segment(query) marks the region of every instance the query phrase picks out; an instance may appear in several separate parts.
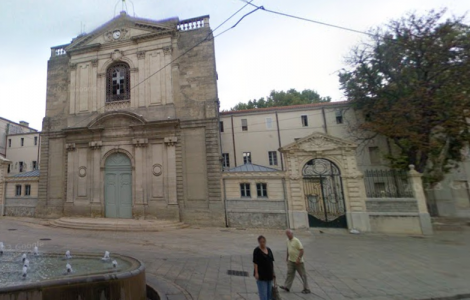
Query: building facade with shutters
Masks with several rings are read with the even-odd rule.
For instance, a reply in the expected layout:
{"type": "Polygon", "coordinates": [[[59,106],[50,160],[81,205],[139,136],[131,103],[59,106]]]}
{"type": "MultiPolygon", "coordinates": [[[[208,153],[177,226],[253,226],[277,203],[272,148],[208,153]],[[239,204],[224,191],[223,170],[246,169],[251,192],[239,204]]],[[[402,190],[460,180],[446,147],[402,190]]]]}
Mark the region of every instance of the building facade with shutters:
{"type": "Polygon", "coordinates": [[[153,218],[177,220],[192,223],[221,226],[225,224],[220,181],[221,176],[217,89],[214,46],[208,16],[188,20],[170,19],[159,21],[131,17],[122,11],[118,16],[92,32],[75,37],[70,44],[53,47],[48,65],[46,110],[41,137],[41,168],[36,216],[52,218],[68,216],[124,218],[153,218]]]}

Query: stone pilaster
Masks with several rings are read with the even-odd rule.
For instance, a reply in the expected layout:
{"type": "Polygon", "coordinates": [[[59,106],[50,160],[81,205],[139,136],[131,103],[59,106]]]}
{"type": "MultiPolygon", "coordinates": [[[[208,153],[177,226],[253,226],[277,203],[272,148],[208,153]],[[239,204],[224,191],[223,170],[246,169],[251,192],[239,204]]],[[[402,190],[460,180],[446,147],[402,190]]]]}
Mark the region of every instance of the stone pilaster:
{"type": "Polygon", "coordinates": [[[167,178],[165,178],[167,184],[166,185],[168,192],[168,204],[173,205],[177,205],[177,192],[176,169],[176,152],[175,145],[177,141],[177,137],[166,137],[164,140],[166,146],[167,158],[166,166],[167,170],[166,174],[167,178]]]}
{"type": "Polygon", "coordinates": [[[430,216],[427,208],[425,195],[422,182],[422,174],[416,171],[414,165],[409,165],[410,171],[408,172],[409,184],[412,186],[413,194],[417,202],[420,221],[421,229],[424,235],[433,235],[433,230],[430,216]]]}
{"type": "Polygon", "coordinates": [[[67,171],[66,202],[67,203],[73,203],[74,201],[74,184],[75,180],[74,176],[75,166],[76,158],[75,160],[76,147],[74,143],[68,143],[70,144],[66,144],[67,156],[67,168],[66,166],[67,171]]]}

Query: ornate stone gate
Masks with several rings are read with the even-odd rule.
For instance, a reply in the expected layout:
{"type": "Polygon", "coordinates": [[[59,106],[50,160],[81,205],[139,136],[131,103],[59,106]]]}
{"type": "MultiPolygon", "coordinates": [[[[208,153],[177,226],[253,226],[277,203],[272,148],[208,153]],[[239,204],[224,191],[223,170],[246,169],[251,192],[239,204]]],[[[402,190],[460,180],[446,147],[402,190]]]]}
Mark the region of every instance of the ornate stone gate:
{"type": "Polygon", "coordinates": [[[352,229],[356,229],[362,231],[370,231],[370,225],[368,213],[366,212],[365,199],[366,199],[364,182],[362,173],[357,169],[356,154],[355,150],[357,146],[349,141],[331,136],[327,134],[316,132],[281,148],[286,163],[289,219],[291,228],[306,228],[310,226],[309,221],[309,213],[308,198],[310,186],[304,180],[304,167],[311,161],[315,159],[327,160],[337,167],[337,171],[335,185],[341,184],[343,188],[339,189],[335,188],[336,192],[342,191],[343,195],[342,200],[340,195],[336,195],[335,198],[344,201],[344,206],[340,205],[331,210],[330,217],[332,218],[342,210],[344,210],[347,228],[352,229]]]}

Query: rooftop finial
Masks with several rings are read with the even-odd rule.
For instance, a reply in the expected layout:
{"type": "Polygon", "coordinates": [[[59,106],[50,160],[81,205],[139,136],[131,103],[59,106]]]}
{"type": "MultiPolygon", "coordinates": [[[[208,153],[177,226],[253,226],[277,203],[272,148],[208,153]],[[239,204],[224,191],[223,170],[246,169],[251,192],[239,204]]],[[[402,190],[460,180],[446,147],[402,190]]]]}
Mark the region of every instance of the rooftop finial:
{"type": "MultiPolygon", "coordinates": [[[[121,2],[121,8],[120,15],[122,16],[128,14],[128,9],[126,0],[118,0],[116,3],[114,11],[114,15],[116,15],[116,9],[120,2],[121,2]]],[[[131,3],[134,13],[134,18],[135,16],[135,12],[134,5],[132,1],[129,2],[131,3]]]]}

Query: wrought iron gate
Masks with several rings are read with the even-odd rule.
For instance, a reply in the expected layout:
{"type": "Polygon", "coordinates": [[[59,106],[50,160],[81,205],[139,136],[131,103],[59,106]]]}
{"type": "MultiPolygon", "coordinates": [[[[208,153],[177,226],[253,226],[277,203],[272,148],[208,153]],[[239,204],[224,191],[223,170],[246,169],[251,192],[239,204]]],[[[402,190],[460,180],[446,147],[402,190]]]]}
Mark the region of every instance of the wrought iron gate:
{"type": "Polygon", "coordinates": [[[347,227],[345,203],[344,198],[341,176],[339,168],[331,161],[324,159],[312,159],[302,169],[304,193],[306,201],[310,227],[333,227],[342,228],[347,227]]]}

